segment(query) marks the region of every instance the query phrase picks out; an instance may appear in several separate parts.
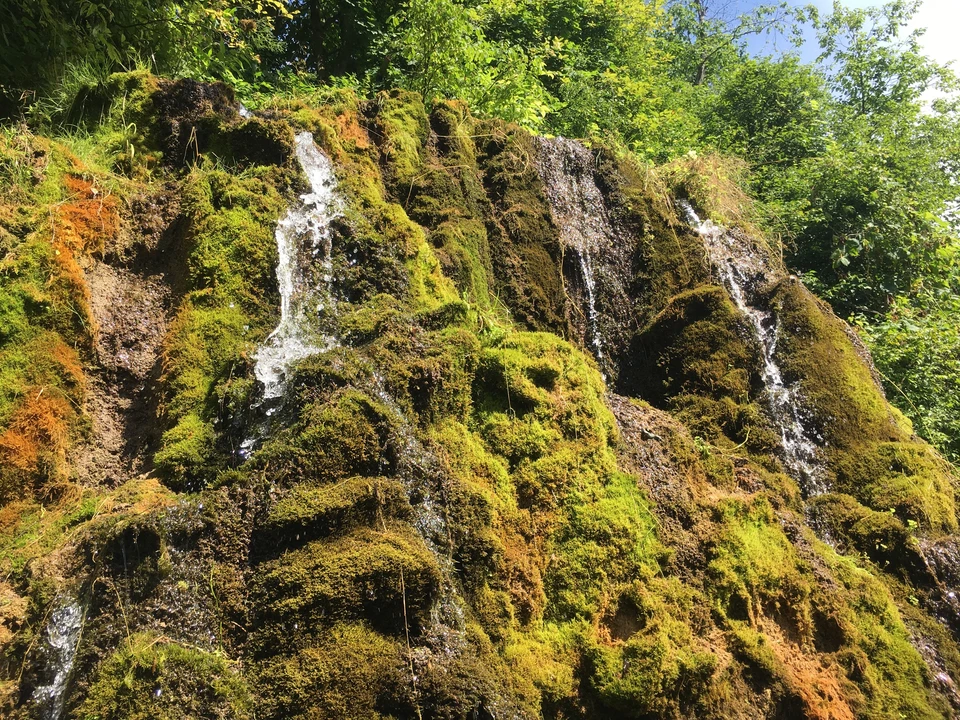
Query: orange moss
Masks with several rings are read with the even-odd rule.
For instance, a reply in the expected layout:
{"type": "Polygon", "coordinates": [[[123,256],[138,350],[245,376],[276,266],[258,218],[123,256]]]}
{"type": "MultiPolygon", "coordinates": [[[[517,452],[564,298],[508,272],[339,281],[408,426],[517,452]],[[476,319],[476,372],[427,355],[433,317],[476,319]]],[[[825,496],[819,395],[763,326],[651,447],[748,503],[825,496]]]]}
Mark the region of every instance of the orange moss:
{"type": "Polygon", "coordinates": [[[0,437],[0,465],[17,473],[22,481],[28,481],[41,470],[41,462],[46,457],[52,457],[55,463],[54,471],[62,469],[65,459],[68,437],[68,422],[74,414],[70,403],[58,393],[44,388],[31,387],[15,412],[6,430],[0,437]]]}
{"type": "Polygon", "coordinates": [[[359,123],[356,114],[352,112],[336,115],[337,134],[341,142],[353,143],[356,149],[361,150],[368,149],[371,145],[369,137],[366,131],[359,123]]]}
{"type": "Polygon", "coordinates": [[[75,253],[68,244],[55,238],[53,244],[59,279],[63,281],[68,300],[72,305],[74,311],[83,322],[86,339],[91,341],[94,335],[95,322],[90,307],[90,292],[83,272],[79,264],[75,253]]]}
{"type": "Polygon", "coordinates": [[[106,240],[116,237],[119,227],[119,218],[116,197],[104,191],[85,179],[68,174],[63,181],[69,195],[67,201],[59,207],[58,220],[55,235],[60,241],[74,251],[87,252],[103,252],[106,240]]]}
{"type": "Polygon", "coordinates": [[[849,682],[845,681],[843,673],[835,663],[824,666],[824,658],[804,651],[800,646],[786,638],[775,623],[766,620],[761,626],[768,639],[773,654],[782,665],[786,682],[790,690],[800,698],[804,706],[805,716],[811,720],[853,720],[855,716],[848,695],[849,682]]]}
{"type": "Polygon", "coordinates": [[[55,362],[63,372],[66,377],[73,382],[82,387],[85,383],[85,377],[79,356],[76,350],[68,345],[61,339],[55,339],[44,345],[43,349],[55,362]]]}

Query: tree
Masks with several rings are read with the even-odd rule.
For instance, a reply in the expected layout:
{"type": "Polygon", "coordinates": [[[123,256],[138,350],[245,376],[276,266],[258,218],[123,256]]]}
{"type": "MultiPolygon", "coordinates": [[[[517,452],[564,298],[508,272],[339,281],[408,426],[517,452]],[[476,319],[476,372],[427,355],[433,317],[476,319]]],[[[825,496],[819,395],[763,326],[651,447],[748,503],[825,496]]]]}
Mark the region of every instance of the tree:
{"type": "Polygon", "coordinates": [[[816,19],[815,26],[821,50],[818,62],[826,67],[833,91],[841,106],[858,115],[874,116],[900,112],[904,106],[916,105],[923,93],[935,83],[950,83],[950,74],[922,54],[919,42],[922,31],[916,30],[902,38],[902,33],[919,6],[921,0],[895,0],[882,6],[863,9],[848,9],[835,0],[833,10],[824,20],[816,19]]]}
{"type": "Polygon", "coordinates": [[[745,38],[769,32],[790,30],[795,33],[797,20],[804,16],[804,11],[791,8],[787,2],[758,6],[747,13],[735,14],[730,9],[736,5],[728,0],[671,0],[668,6],[669,21],[662,36],[668,53],[673,57],[672,70],[680,78],[696,86],[701,86],[717,78],[725,70],[738,63],[744,55],[745,38]]]}
{"type": "Polygon", "coordinates": [[[813,278],[841,313],[884,314],[896,297],[913,294],[921,280],[938,274],[940,251],[955,232],[942,219],[948,203],[959,195],[956,179],[960,170],[960,127],[956,112],[943,102],[934,108],[924,108],[921,98],[932,82],[949,83],[950,74],[920,54],[916,32],[901,40],[900,35],[917,3],[896,0],[880,8],[850,11],[837,3],[832,14],[817,24],[822,55],[833,94],[825,154],[801,163],[789,189],[808,188],[808,210],[795,218],[796,247],[791,259],[813,278]]]}
{"type": "Polygon", "coordinates": [[[348,2],[337,0],[286,0],[290,12],[277,21],[277,35],[283,44],[280,51],[271,55],[270,62],[273,69],[279,71],[294,69],[310,71],[323,81],[334,77],[353,76],[362,79],[370,77],[374,80],[385,77],[391,64],[397,59],[387,49],[396,34],[397,18],[405,13],[407,6],[403,0],[352,0],[348,2]]]}
{"type": "Polygon", "coordinates": [[[745,60],[725,77],[716,94],[702,109],[706,138],[725,152],[737,154],[750,162],[755,168],[757,177],[761,178],[787,166],[795,165],[807,158],[822,155],[825,149],[827,116],[830,100],[823,77],[814,69],[801,63],[794,55],[778,59],[745,60]]]}
{"type": "Polygon", "coordinates": [[[287,14],[284,0],[260,0],[256,3],[234,0],[127,0],[120,2],[105,0],[9,0],[0,5],[0,88],[6,96],[15,98],[47,89],[60,81],[69,66],[87,63],[96,66],[102,74],[121,69],[128,69],[138,63],[148,63],[156,73],[206,78],[220,77],[226,73],[240,73],[257,63],[257,49],[263,43],[271,43],[273,36],[273,18],[287,14]]]}

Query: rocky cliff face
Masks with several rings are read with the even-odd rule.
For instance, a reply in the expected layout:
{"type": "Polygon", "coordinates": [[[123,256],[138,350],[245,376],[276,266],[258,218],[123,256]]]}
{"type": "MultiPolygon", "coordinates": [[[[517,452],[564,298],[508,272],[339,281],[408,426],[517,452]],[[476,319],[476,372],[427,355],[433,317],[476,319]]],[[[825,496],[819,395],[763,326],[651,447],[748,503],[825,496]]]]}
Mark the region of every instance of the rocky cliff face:
{"type": "Polygon", "coordinates": [[[714,161],[689,159],[654,173],[608,151],[475,119],[458,103],[441,104],[428,115],[416,97],[394,92],[363,104],[347,93],[273,101],[250,117],[227,88],[120,75],[79,97],[71,115],[87,134],[53,140],[12,129],[0,136],[0,673],[5,715],[15,718],[257,718],[950,717],[960,713],[955,475],[884,400],[865,350],[851,330],[783,269],[771,248],[741,220],[738,195],[714,161]]]}

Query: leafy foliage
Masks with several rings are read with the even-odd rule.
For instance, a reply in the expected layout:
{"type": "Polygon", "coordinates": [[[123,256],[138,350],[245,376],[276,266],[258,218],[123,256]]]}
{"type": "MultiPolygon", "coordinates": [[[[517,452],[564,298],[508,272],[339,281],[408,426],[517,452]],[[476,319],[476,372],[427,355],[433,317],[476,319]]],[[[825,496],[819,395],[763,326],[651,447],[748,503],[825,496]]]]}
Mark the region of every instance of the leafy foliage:
{"type": "Polygon", "coordinates": [[[104,78],[111,72],[145,63],[159,73],[212,79],[240,75],[255,62],[258,49],[274,44],[272,18],[288,14],[283,0],[260,0],[253,4],[237,0],[190,0],[186,2],[137,0],[110,2],[103,0],[44,0],[40,2],[13,0],[0,9],[0,87],[9,103],[22,93],[44,92],[59,81],[73,64],[86,64],[104,78]]]}

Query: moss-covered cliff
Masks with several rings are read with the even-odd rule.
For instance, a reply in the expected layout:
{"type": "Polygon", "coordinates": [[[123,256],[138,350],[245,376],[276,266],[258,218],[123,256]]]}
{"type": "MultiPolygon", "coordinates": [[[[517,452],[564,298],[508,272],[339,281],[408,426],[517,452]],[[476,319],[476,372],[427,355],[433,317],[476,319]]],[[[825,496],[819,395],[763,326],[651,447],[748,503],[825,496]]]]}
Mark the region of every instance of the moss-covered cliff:
{"type": "Polygon", "coordinates": [[[73,105],[78,133],[47,139],[13,128],[0,135],[0,684],[4,715],[15,718],[519,718],[684,717],[939,718],[960,713],[955,475],[886,402],[853,332],[783,269],[761,240],[736,232],[755,265],[746,302],[731,296],[702,235],[677,211],[680,198],[727,225],[738,221],[735,190],[710,163],[697,160],[651,173],[602,148],[552,144],[448,102],[427,113],[417,97],[394,92],[363,103],[344,91],[275,100],[244,118],[229,88],[130,74],[87,92],[73,105]],[[329,347],[294,366],[281,401],[267,409],[254,373],[257,349],[278,322],[276,222],[307,188],[294,151],[294,133],[308,131],[334,164],[344,211],[331,224],[329,347]],[[822,493],[791,472],[764,369],[773,360],[796,397],[804,432],[815,441],[822,493]],[[569,213],[604,223],[593,246],[579,246],[566,225],[569,213]],[[741,303],[777,322],[777,346],[767,353],[741,303]],[[592,204],[562,209],[551,171],[592,204]]]}

